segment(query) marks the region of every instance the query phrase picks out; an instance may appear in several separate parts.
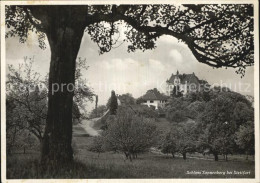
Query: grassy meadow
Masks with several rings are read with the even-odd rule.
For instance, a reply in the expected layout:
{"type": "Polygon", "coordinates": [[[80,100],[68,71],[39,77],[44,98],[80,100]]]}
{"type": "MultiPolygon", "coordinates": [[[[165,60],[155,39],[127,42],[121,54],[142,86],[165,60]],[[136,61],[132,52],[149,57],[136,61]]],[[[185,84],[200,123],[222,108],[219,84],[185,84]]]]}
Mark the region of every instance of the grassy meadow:
{"type": "Polygon", "coordinates": [[[200,159],[199,155],[194,154],[190,156],[188,154],[188,159],[184,160],[179,156],[173,159],[170,155],[166,155],[154,152],[150,152],[138,155],[138,158],[131,162],[125,158],[122,154],[111,152],[101,153],[99,156],[97,153],[89,152],[87,149],[88,144],[92,141],[92,137],[80,136],[73,136],[73,143],[75,161],[73,164],[68,166],[69,168],[64,167],[44,169],[39,165],[38,161],[40,154],[36,151],[29,151],[25,154],[19,152],[7,157],[7,179],[26,178],[31,178],[252,178],[255,176],[254,169],[254,162],[252,158],[247,161],[246,162],[245,157],[235,156],[229,156],[230,161],[226,162],[220,158],[219,162],[213,161],[213,157],[209,156],[207,160],[203,159],[200,159]],[[201,175],[188,174],[187,171],[202,171],[204,170],[208,172],[213,171],[219,171],[223,172],[230,171],[243,171],[250,172],[250,174],[244,175],[237,175],[233,174],[227,175],[211,175],[199,174],[201,175]]]}

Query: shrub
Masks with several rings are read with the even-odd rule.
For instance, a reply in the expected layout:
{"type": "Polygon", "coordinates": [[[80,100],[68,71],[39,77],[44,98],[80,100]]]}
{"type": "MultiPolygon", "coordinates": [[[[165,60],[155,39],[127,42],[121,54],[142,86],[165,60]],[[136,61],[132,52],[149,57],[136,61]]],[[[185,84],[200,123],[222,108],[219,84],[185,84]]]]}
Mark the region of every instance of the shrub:
{"type": "Polygon", "coordinates": [[[187,108],[188,116],[193,119],[197,118],[199,114],[203,112],[205,108],[206,103],[204,102],[198,101],[194,101],[196,102],[192,102],[190,105],[189,104],[187,108]]]}
{"type": "Polygon", "coordinates": [[[105,142],[103,137],[101,136],[95,136],[94,138],[93,136],[93,141],[91,143],[88,147],[88,150],[92,152],[98,153],[98,158],[100,154],[100,153],[105,152],[105,147],[104,149],[105,142]]]}
{"type": "Polygon", "coordinates": [[[154,109],[156,108],[149,107],[145,105],[134,105],[136,106],[130,106],[130,108],[132,107],[133,110],[140,116],[142,116],[146,118],[157,118],[159,117],[158,113],[159,112],[154,109]]]}
{"type": "Polygon", "coordinates": [[[182,122],[187,120],[186,114],[184,110],[180,110],[176,109],[178,110],[167,111],[167,113],[166,118],[172,122],[178,122],[176,123],[182,122]]]}

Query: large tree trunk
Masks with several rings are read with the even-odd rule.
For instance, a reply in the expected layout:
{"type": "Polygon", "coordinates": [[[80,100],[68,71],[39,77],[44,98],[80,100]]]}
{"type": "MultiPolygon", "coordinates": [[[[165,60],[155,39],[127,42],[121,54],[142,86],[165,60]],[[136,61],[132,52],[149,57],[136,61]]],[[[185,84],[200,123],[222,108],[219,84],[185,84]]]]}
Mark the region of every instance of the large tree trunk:
{"type": "Polygon", "coordinates": [[[66,16],[60,12],[59,12],[52,22],[47,34],[51,50],[51,59],[49,77],[48,111],[46,124],[42,147],[42,162],[47,163],[58,163],[69,162],[73,160],[73,152],[71,144],[72,138],[72,111],[73,97],[74,93],[73,89],[75,82],[75,65],[76,59],[84,31],[83,26],[75,25],[75,17],[66,12],[70,16],[66,16]]]}

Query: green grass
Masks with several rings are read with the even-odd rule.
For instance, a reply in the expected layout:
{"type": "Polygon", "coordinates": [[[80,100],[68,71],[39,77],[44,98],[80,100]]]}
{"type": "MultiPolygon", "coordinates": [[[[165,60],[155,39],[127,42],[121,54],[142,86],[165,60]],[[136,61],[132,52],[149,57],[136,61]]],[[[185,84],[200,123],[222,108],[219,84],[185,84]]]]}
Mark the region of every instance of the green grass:
{"type": "Polygon", "coordinates": [[[88,151],[87,148],[93,137],[74,137],[73,140],[75,156],[74,155],[75,162],[69,165],[53,169],[45,169],[40,166],[37,160],[40,156],[38,152],[33,151],[28,154],[23,154],[21,153],[12,155],[7,157],[7,178],[11,179],[18,178],[252,178],[255,176],[254,171],[254,161],[246,161],[243,159],[236,159],[236,161],[230,157],[230,161],[226,162],[224,161],[214,162],[216,161],[194,159],[188,158],[186,161],[179,157],[172,159],[170,155],[166,155],[151,153],[140,154],[137,159],[132,161],[126,160],[122,154],[110,152],[102,153],[98,156],[98,154],[88,151]],[[233,175],[235,174],[227,175],[195,175],[187,174],[187,171],[203,171],[201,170],[212,171],[250,171],[251,175],[233,175]]]}

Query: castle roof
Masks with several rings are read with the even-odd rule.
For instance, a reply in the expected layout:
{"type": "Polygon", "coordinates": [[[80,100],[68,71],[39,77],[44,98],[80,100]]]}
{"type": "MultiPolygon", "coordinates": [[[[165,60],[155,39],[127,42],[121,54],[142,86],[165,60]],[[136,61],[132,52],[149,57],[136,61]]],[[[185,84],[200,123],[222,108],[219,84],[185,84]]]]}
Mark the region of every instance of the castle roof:
{"type": "Polygon", "coordinates": [[[162,94],[155,88],[154,89],[148,90],[145,95],[142,96],[142,99],[147,100],[166,100],[167,98],[168,97],[162,94]]]}
{"type": "Polygon", "coordinates": [[[180,83],[183,84],[187,83],[185,82],[189,83],[193,83],[197,84],[207,82],[203,80],[199,80],[197,76],[194,73],[190,74],[181,74],[177,73],[176,75],[172,74],[170,78],[167,81],[167,83],[171,83],[173,84],[175,79],[180,79],[180,83]]]}

